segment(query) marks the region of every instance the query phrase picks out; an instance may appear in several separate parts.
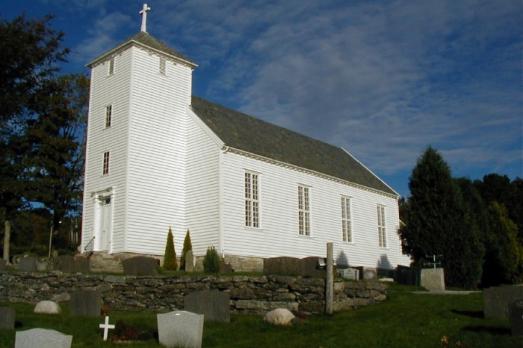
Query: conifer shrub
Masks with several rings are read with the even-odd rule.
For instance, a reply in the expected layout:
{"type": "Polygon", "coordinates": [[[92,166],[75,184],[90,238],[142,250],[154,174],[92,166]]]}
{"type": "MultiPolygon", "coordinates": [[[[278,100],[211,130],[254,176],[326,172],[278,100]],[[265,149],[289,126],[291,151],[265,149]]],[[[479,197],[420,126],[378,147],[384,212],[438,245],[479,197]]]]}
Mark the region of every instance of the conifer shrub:
{"type": "Polygon", "coordinates": [[[177,262],[173,236],[172,231],[170,226],[168,234],[164,257],[164,261],[163,268],[166,270],[177,270],[177,262]]]}
{"type": "Polygon", "coordinates": [[[186,253],[190,250],[192,250],[192,246],[189,229],[188,228],[184,241],[183,248],[180,263],[180,268],[181,270],[185,270],[185,261],[186,253]]]}
{"type": "Polygon", "coordinates": [[[207,273],[217,273],[219,272],[220,264],[220,258],[215,248],[210,246],[207,250],[206,254],[203,261],[204,271],[207,273]]]}

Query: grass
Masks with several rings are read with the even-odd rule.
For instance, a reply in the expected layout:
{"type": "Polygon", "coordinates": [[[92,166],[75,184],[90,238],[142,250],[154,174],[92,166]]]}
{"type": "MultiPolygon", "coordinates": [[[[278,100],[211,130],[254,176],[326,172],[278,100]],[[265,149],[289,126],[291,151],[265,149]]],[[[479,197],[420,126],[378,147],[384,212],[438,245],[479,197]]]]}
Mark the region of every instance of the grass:
{"type": "MultiPolygon", "coordinates": [[[[509,321],[490,320],[484,319],[482,313],[482,295],[477,293],[468,295],[417,295],[410,293],[415,288],[393,285],[389,291],[390,298],[383,303],[345,312],[338,313],[332,316],[313,316],[291,327],[274,327],[264,323],[260,317],[233,315],[230,323],[205,323],[203,347],[268,347],[272,348],[285,347],[365,347],[447,347],[440,342],[445,335],[448,339],[448,347],[523,347],[523,338],[510,336],[509,321]]],[[[24,304],[11,305],[17,309],[17,319],[21,324],[16,330],[23,330],[36,327],[51,328],[74,336],[72,347],[160,347],[154,339],[136,344],[114,344],[102,341],[98,324],[102,322],[101,318],[78,318],[69,316],[66,307],[62,316],[46,316],[32,313],[33,306],[24,304]]],[[[122,320],[129,324],[152,331],[156,330],[156,318],[153,312],[111,312],[111,323],[122,320]]],[[[0,347],[14,347],[14,332],[0,331],[0,347]]]]}

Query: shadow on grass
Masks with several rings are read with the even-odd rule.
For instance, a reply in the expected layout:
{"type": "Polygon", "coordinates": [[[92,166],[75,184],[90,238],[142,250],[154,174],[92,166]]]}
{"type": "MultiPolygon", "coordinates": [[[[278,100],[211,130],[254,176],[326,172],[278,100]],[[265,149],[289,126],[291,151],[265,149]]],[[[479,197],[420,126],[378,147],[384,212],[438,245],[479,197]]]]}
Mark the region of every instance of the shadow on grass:
{"type": "Polygon", "coordinates": [[[452,313],[469,317],[474,318],[484,318],[484,314],[483,311],[462,310],[451,310],[452,313]]]}
{"type": "Polygon", "coordinates": [[[503,336],[507,335],[509,336],[511,335],[511,331],[509,328],[501,327],[485,326],[481,326],[477,325],[479,326],[466,326],[461,330],[466,331],[478,333],[487,333],[493,335],[499,335],[503,336]]]}

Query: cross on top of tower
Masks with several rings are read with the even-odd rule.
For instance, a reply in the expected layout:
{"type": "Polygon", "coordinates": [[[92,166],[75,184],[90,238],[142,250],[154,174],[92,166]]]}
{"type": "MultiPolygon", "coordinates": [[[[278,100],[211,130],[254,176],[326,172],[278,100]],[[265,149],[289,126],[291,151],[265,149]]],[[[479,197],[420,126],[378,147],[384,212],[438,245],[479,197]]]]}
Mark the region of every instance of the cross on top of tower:
{"type": "Polygon", "coordinates": [[[147,32],[146,28],[147,16],[147,12],[151,10],[151,8],[145,3],[144,2],[142,10],[138,13],[142,15],[141,30],[143,32],[147,32]]]}

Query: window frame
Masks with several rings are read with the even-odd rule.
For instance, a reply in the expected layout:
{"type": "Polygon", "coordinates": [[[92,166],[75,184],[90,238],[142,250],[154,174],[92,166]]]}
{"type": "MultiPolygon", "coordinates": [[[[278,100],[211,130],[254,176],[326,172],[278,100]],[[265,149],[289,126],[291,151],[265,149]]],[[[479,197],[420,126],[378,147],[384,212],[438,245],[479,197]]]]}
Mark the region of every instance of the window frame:
{"type": "Polygon", "coordinates": [[[299,184],[298,187],[298,230],[299,236],[304,237],[311,237],[311,208],[310,210],[311,202],[311,193],[310,186],[299,184]]]}
{"type": "Polygon", "coordinates": [[[112,104],[108,104],[105,108],[105,127],[103,128],[110,128],[112,124],[112,104]]]}
{"type": "Polygon", "coordinates": [[[386,223],[385,210],[385,206],[381,204],[377,204],[377,214],[378,236],[378,242],[380,248],[387,248],[388,243],[387,242],[386,223]]]}
{"type": "Polygon", "coordinates": [[[245,170],[244,175],[244,227],[249,228],[260,229],[261,227],[260,220],[261,222],[260,213],[261,212],[260,205],[260,174],[256,172],[245,170]]]}
{"type": "Polygon", "coordinates": [[[103,154],[103,159],[102,172],[102,176],[106,176],[109,175],[110,157],[110,151],[105,151],[103,154]]]}
{"type": "Polygon", "coordinates": [[[342,241],[346,243],[353,244],[354,242],[354,237],[352,220],[352,197],[344,195],[341,195],[341,214],[342,236],[342,241]]]}
{"type": "Polygon", "coordinates": [[[108,61],[108,65],[107,76],[110,76],[114,75],[115,69],[115,58],[113,55],[108,61]]]}
{"type": "Polygon", "coordinates": [[[160,56],[159,59],[159,71],[160,75],[166,76],[166,61],[165,57],[160,56]]]}

